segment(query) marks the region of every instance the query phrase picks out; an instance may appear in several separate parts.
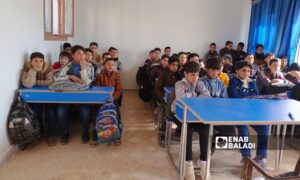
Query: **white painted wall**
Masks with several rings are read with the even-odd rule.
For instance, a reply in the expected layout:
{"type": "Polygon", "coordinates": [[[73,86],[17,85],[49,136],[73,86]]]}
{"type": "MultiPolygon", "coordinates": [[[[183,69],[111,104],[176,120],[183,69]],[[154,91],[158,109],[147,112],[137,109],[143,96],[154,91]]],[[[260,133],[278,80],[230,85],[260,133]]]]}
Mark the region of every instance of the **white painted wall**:
{"type": "Polygon", "coordinates": [[[8,112],[14,96],[14,91],[19,87],[20,73],[25,60],[28,60],[30,53],[36,51],[40,51],[46,55],[46,61],[51,59],[56,60],[59,54],[61,42],[52,42],[43,40],[43,0],[28,0],[24,1],[18,0],[0,0],[0,22],[1,26],[0,31],[0,45],[1,53],[0,57],[1,61],[0,82],[1,82],[0,89],[0,165],[12,148],[9,144],[7,133],[7,127],[6,127],[8,112]]]}
{"type": "Polygon", "coordinates": [[[163,48],[168,45],[172,47],[174,52],[183,51],[187,51],[196,52],[203,56],[207,50],[210,42],[216,42],[219,49],[223,47],[226,40],[231,40],[235,43],[234,47],[240,40],[247,44],[249,26],[250,22],[251,4],[250,0],[150,0],[81,0],[76,0],[75,16],[76,20],[75,27],[75,36],[74,41],[88,47],[90,41],[95,41],[99,43],[102,52],[107,51],[108,47],[113,46],[117,47],[120,52],[120,58],[123,64],[123,72],[122,79],[125,89],[131,89],[136,88],[135,81],[135,75],[138,68],[146,58],[149,50],[155,47],[163,48]]]}

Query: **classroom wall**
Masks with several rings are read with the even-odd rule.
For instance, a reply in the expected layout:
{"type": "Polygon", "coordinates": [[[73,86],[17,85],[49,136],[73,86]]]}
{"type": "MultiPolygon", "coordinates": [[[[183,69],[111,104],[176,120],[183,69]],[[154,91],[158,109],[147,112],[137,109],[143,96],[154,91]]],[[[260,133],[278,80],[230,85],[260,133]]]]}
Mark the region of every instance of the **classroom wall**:
{"type": "Polygon", "coordinates": [[[22,67],[25,61],[28,60],[30,53],[36,51],[40,51],[46,55],[46,60],[50,60],[54,61],[57,57],[59,53],[61,44],[63,42],[55,41],[57,42],[45,41],[43,39],[43,0],[28,0],[24,1],[16,0],[0,0],[0,22],[1,26],[0,31],[0,45],[1,53],[0,57],[1,61],[0,82],[1,82],[0,89],[0,165],[15,148],[9,144],[7,128],[7,116],[16,90],[19,86],[20,75],[22,67]]]}
{"type": "Polygon", "coordinates": [[[126,89],[136,89],[135,75],[138,68],[144,61],[147,57],[149,50],[155,47],[163,48],[166,46],[171,46],[174,52],[183,51],[187,51],[196,52],[203,56],[207,50],[210,42],[216,42],[218,49],[222,48],[227,40],[231,40],[235,43],[234,47],[240,40],[247,44],[249,26],[250,22],[251,4],[251,0],[162,0],[153,0],[149,1],[143,0],[87,0],[83,1],[79,0],[75,0],[76,5],[75,12],[75,36],[74,41],[88,47],[90,41],[97,41],[101,47],[101,52],[105,52],[110,46],[114,46],[118,48],[120,52],[120,58],[124,67],[122,78],[123,84],[126,89]]]}

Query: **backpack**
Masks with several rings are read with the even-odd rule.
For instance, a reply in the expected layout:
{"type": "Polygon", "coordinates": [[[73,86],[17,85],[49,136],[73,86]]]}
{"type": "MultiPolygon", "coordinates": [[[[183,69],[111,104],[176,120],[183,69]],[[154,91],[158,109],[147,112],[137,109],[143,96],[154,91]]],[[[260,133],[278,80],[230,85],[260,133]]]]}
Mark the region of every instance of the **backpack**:
{"type": "Polygon", "coordinates": [[[151,99],[151,87],[150,83],[148,79],[146,67],[146,65],[139,67],[139,69],[136,75],[136,82],[139,87],[139,92],[138,90],[139,96],[144,102],[149,102],[151,99]]]}
{"type": "Polygon", "coordinates": [[[122,130],[122,125],[118,119],[117,107],[112,103],[108,103],[104,105],[98,110],[95,128],[98,140],[101,143],[105,143],[112,142],[121,138],[122,130]]]}
{"type": "Polygon", "coordinates": [[[40,137],[40,124],[34,113],[29,106],[29,105],[24,102],[18,101],[13,105],[10,114],[9,112],[8,123],[9,136],[13,143],[22,146],[26,146],[26,145],[39,139],[40,137]]]}

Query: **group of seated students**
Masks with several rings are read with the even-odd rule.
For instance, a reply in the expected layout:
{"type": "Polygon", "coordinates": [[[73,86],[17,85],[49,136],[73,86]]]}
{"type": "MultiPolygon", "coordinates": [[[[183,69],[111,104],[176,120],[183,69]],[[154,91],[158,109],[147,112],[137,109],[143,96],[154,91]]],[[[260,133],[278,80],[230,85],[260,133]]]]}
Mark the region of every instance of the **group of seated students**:
{"type": "MultiPolygon", "coordinates": [[[[72,46],[68,43],[63,44],[63,50],[59,56],[59,61],[49,67],[45,60],[44,55],[39,52],[35,52],[30,55],[30,60],[23,68],[21,80],[23,86],[29,88],[35,86],[50,86],[53,82],[64,81],[70,81],[82,84],[83,83],[89,86],[91,85],[102,86],[110,86],[114,87],[113,98],[118,110],[121,104],[122,86],[120,75],[121,67],[121,63],[118,58],[118,49],[111,47],[109,48],[107,53],[105,53],[101,56],[98,51],[98,44],[95,42],[91,42],[89,48],[85,48],[79,45],[72,46]]],[[[70,135],[68,125],[69,114],[68,110],[79,111],[81,122],[82,120],[82,142],[87,144],[90,140],[90,134],[89,129],[91,117],[96,113],[95,106],[87,104],[79,104],[74,107],[69,104],[44,104],[46,110],[47,132],[47,142],[49,146],[54,146],[56,143],[56,138],[55,131],[57,122],[59,126],[61,136],[60,140],[61,144],[68,144],[70,135]]],[[[40,120],[42,108],[41,104],[29,104],[39,118],[40,120]]],[[[97,141],[96,132],[93,131],[91,144],[93,148],[97,141]]],[[[113,143],[117,146],[121,144],[121,138],[113,143]]]]}
{"type": "MultiPolygon", "coordinates": [[[[275,58],[274,53],[263,54],[263,45],[259,44],[256,47],[256,53],[253,55],[243,51],[244,44],[242,42],[238,43],[236,50],[232,49],[233,45],[232,41],[227,41],[224,48],[217,52],[215,43],[210,44],[209,51],[205,54],[204,59],[200,59],[198,54],[192,53],[181,52],[171,55],[171,47],[166,47],[163,54],[160,59],[160,49],[156,48],[150,51],[149,56],[145,63],[147,63],[149,80],[153,87],[153,98],[156,104],[163,104],[164,87],[175,87],[175,93],[176,99],[183,98],[247,98],[253,96],[285,93],[292,90],[294,99],[299,100],[299,86],[300,78],[299,65],[293,62],[289,67],[286,55],[280,58],[275,58]]],[[[201,168],[201,176],[204,177],[206,166],[209,128],[208,125],[200,123],[188,123],[187,137],[185,171],[185,179],[195,179],[192,148],[192,141],[193,131],[199,132],[200,157],[196,165],[201,168]]],[[[267,152],[269,125],[251,125],[258,135],[258,143],[255,161],[265,169],[267,165],[267,152]]],[[[217,126],[213,128],[221,129],[222,135],[233,135],[236,127],[239,136],[249,136],[248,125],[239,125],[234,127],[226,126],[227,127],[217,126]]],[[[240,161],[242,165],[245,157],[251,157],[251,149],[241,149],[242,157],[240,161]]],[[[180,123],[174,116],[174,122],[177,126],[176,131],[180,132],[180,123]]],[[[172,112],[175,113],[175,100],[171,107],[172,112]]]]}

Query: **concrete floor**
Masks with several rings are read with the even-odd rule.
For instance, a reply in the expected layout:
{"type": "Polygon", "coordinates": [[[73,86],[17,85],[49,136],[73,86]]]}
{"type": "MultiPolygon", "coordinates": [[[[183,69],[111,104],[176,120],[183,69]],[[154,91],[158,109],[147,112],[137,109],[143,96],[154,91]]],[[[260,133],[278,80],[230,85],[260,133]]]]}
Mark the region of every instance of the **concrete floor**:
{"type": "MultiPolygon", "coordinates": [[[[120,147],[104,145],[99,145],[93,149],[87,144],[81,144],[81,130],[80,122],[73,122],[70,142],[66,145],[62,145],[58,142],[56,146],[49,148],[44,140],[35,146],[24,151],[19,151],[13,155],[0,168],[0,179],[31,179],[49,179],[53,180],[68,179],[99,179],[108,180],[112,179],[133,180],[170,180],[175,180],[179,178],[172,161],[166,150],[158,145],[157,140],[157,129],[154,123],[154,117],[151,109],[148,103],[144,103],[139,99],[136,91],[125,91],[123,97],[123,104],[121,108],[122,118],[124,126],[122,144],[120,147]]],[[[212,168],[227,167],[227,170],[212,169],[212,179],[220,180],[229,180],[240,179],[240,169],[229,169],[232,167],[239,167],[239,162],[241,158],[239,151],[226,151],[217,151],[212,158],[212,168]]],[[[299,156],[299,152],[295,150],[285,150],[282,165],[282,170],[293,169],[299,156]]],[[[274,151],[269,151],[268,163],[270,168],[274,168],[274,151]]],[[[177,157],[178,149],[178,145],[173,145],[171,149],[175,162],[177,157]]],[[[194,146],[194,155],[195,161],[199,156],[199,147],[196,143],[194,146]]]]}

